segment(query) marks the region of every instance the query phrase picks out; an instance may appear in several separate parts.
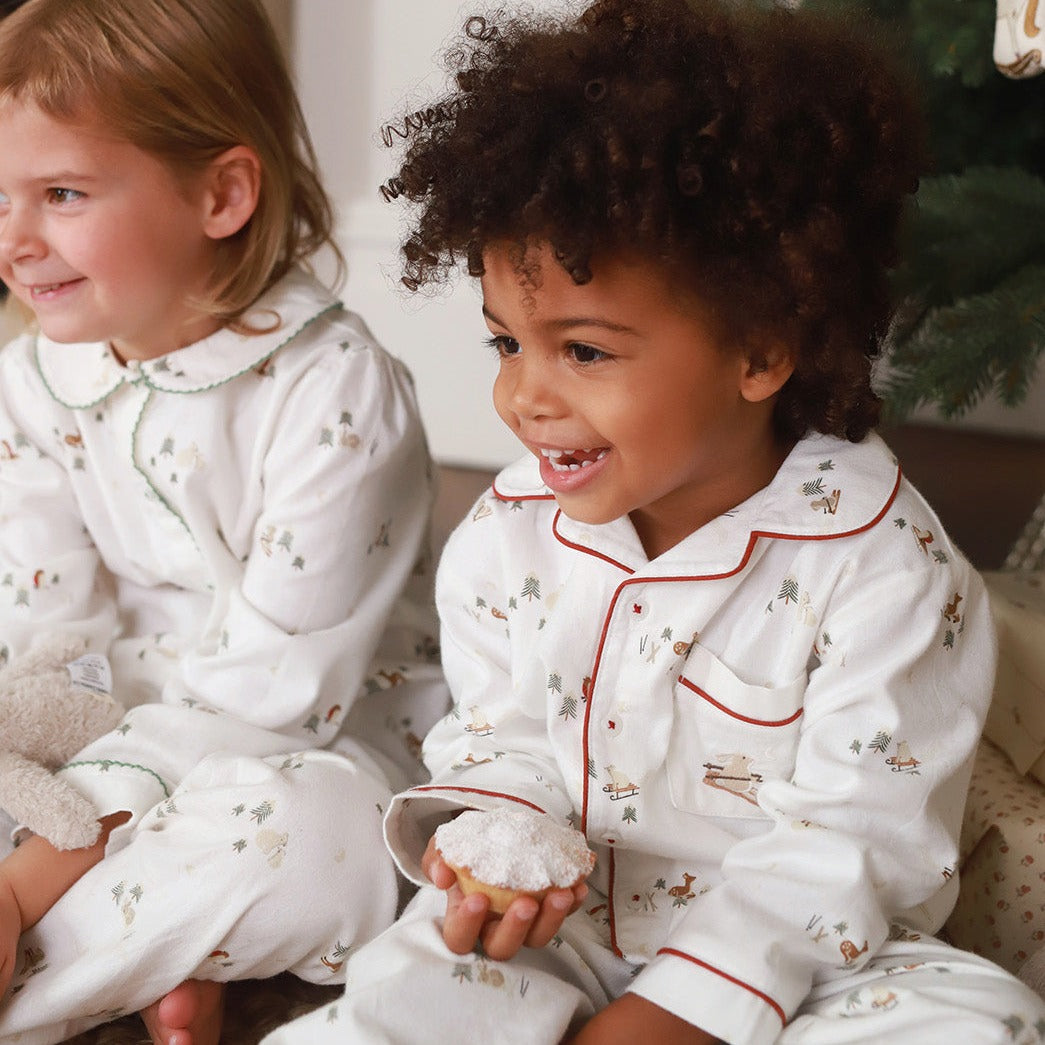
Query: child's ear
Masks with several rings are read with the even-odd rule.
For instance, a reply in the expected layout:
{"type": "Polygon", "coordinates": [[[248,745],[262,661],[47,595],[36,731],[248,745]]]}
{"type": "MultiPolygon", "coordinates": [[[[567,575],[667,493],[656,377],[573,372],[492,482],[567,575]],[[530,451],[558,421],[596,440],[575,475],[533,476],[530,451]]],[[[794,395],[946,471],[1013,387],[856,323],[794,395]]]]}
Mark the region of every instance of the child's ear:
{"type": "Polygon", "coordinates": [[[745,353],[741,363],[742,368],[740,389],[743,399],[753,403],[762,402],[776,394],[788,380],[795,368],[795,359],[792,351],[783,344],[771,342],[745,353]]]}
{"type": "Polygon", "coordinates": [[[257,207],[261,178],[261,164],[255,150],[240,144],[227,150],[211,161],[205,175],[204,218],[204,231],[211,239],[222,239],[234,235],[248,222],[257,207]]]}

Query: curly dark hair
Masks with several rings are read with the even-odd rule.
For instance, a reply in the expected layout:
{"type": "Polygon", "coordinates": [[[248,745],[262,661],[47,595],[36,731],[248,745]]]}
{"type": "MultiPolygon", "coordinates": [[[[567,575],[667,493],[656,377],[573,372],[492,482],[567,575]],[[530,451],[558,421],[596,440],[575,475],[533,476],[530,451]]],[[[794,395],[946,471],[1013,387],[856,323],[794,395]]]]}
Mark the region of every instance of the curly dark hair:
{"type": "Polygon", "coordinates": [[[871,386],[871,368],[890,320],[889,268],[896,264],[905,197],[915,190],[924,164],[924,135],[912,78],[879,28],[788,7],[730,0],[594,0],[578,17],[495,13],[468,18],[462,39],[446,54],[457,88],[450,96],[384,126],[385,144],[406,143],[399,171],[380,188],[386,199],[406,198],[417,213],[403,248],[403,283],[412,290],[447,280],[463,260],[472,276],[483,274],[483,252],[492,242],[547,240],[576,284],[587,282],[600,253],[627,249],[667,268],[678,285],[709,305],[724,342],[757,358],[766,338],[788,345],[798,364],[775,404],[775,424],[782,439],[797,439],[812,429],[859,441],[877,421],[880,403],[871,386]]]}

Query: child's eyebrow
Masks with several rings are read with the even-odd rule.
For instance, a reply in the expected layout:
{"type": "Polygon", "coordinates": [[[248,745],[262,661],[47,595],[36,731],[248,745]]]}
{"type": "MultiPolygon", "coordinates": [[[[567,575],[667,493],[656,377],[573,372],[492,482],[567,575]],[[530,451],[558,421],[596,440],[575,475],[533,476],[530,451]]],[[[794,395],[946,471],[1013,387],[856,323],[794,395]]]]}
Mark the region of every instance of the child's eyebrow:
{"type": "MultiPolygon", "coordinates": [[[[582,317],[567,317],[547,320],[544,325],[557,330],[566,330],[578,327],[595,327],[614,332],[634,335],[638,333],[636,329],[627,325],[603,318],[580,316],[582,317]]],[[[484,305],[482,309],[484,316],[496,325],[507,328],[506,324],[484,305]]]]}

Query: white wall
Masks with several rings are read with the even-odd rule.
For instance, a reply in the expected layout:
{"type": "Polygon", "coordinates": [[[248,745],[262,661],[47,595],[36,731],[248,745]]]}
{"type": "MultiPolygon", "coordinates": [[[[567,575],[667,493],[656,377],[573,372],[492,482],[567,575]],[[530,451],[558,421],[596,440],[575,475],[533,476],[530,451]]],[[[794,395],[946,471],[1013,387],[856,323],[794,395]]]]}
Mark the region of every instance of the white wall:
{"type": "MultiPolygon", "coordinates": [[[[411,295],[398,285],[398,247],[404,208],[383,202],[377,188],[393,171],[394,154],[381,145],[379,129],[393,113],[427,101],[445,80],[434,56],[483,0],[472,4],[458,0],[266,0],[276,8],[292,5],[291,50],[302,100],[326,180],[342,216],[339,240],[351,268],[344,296],[347,304],[363,314],[380,340],[413,369],[433,452],[441,463],[497,466],[519,455],[516,442],[496,417],[489,399],[495,368],[493,358],[482,342],[487,333],[480,316],[480,302],[472,281],[462,276],[451,293],[434,298],[411,295]]],[[[1045,435],[1045,365],[1030,398],[1019,410],[1008,410],[995,403],[984,404],[962,422],[968,426],[1045,435]]],[[[532,8],[559,6],[560,0],[528,0],[532,8]]]]}

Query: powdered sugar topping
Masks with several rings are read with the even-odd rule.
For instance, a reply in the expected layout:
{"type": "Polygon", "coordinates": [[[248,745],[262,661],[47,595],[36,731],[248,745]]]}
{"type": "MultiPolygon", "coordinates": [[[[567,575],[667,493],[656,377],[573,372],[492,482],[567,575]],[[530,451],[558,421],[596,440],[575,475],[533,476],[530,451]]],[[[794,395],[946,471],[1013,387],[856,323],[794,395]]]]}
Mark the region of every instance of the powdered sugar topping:
{"type": "Polygon", "coordinates": [[[435,842],[444,859],[455,866],[469,868],[473,877],[488,884],[509,889],[536,890],[551,887],[570,887],[593,869],[594,857],[581,833],[568,826],[561,825],[545,814],[523,810],[501,809],[493,811],[468,810],[436,829],[435,842]]]}

